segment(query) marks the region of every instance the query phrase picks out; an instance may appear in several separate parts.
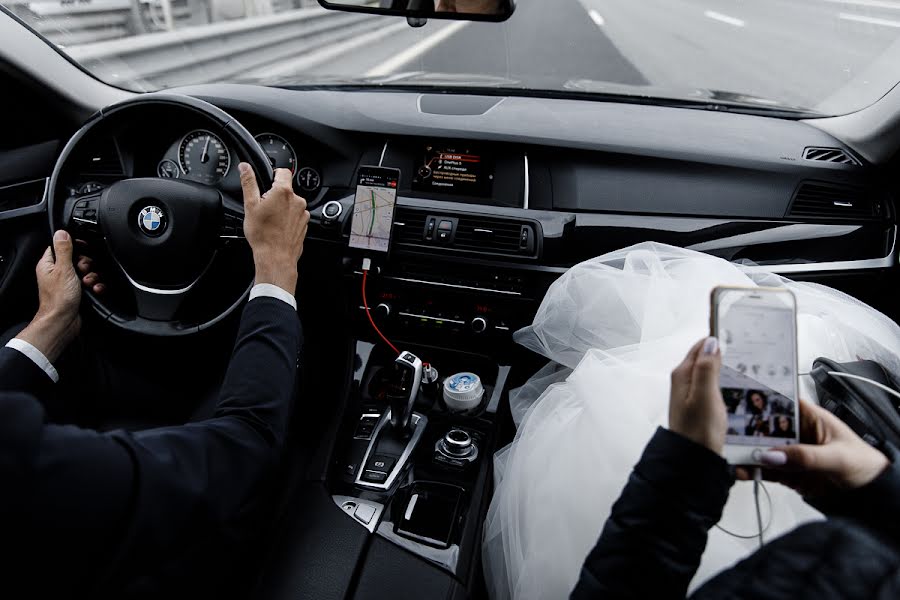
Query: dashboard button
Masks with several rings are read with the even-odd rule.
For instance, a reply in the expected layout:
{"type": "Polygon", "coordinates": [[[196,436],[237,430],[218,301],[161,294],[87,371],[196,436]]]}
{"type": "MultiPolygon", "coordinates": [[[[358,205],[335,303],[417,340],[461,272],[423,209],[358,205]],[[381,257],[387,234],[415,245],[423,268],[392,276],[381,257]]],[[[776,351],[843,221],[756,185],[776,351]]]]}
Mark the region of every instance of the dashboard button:
{"type": "Polygon", "coordinates": [[[387,473],[385,472],[369,470],[365,470],[361,479],[366,482],[371,483],[384,483],[387,479],[387,473]]]}
{"type": "Polygon", "coordinates": [[[471,322],[471,326],[472,330],[476,333],[482,333],[486,331],[488,325],[486,320],[482,317],[475,317],[471,322]]]}
{"type": "Polygon", "coordinates": [[[330,201],[323,207],[323,215],[325,219],[329,220],[333,220],[338,218],[342,214],[343,210],[343,206],[339,202],[335,201],[330,201]]]}
{"type": "Polygon", "coordinates": [[[372,519],[375,515],[376,511],[375,507],[365,504],[359,504],[356,508],[354,515],[358,520],[364,524],[368,525],[372,519]]]}
{"type": "Polygon", "coordinates": [[[377,455],[370,458],[366,466],[366,471],[373,471],[389,473],[397,460],[393,457],[381,455],[377,455]]]}

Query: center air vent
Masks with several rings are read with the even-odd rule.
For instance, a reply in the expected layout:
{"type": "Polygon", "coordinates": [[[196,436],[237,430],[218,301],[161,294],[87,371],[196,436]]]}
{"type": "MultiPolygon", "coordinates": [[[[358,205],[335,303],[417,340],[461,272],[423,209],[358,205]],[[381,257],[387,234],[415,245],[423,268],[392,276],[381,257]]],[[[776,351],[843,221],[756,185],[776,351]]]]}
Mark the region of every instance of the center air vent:
{"type": "Polygon", "coordinates": [[[806,217],[855,220],[862,219],[872,219],[882,216],[882,204],[865,190],[861,188],[837,185],[819,182],[804,182],[798,189],[794,197],[789,213],[790,217],[806,217]]]}
{"type": "Polygon", "coordinates": [[[807,160],[826,162],[836,164],[840,164],[860,166],[860,163],[846,152],[840,148],[818,147],[806,147],[803,153],[803,158],[807,160]]]}
{"type": "Polygon", "coordinates": [[[396,216],[395,241],[397,245],[410,247],[414,246],[463,252],[522,257],[537,257],[539,229],[535,223],[495,217],[469,214],[442,215],[404,207],[398,207],[396,216]]]}

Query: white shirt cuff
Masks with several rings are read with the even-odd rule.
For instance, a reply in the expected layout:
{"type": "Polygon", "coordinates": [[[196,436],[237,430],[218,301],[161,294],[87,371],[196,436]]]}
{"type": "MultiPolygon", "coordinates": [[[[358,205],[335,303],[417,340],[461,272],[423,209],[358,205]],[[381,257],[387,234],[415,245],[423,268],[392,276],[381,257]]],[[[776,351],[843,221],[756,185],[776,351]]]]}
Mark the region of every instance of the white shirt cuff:
{"type": "Polygon", "coordinates": [[[55,383],[59,381],[59,375],[57,371],[45,355],[31,344],[18,338],[12,338],[6,345],[6,347],[19,351],[31,360],[49,376],[51,380],[55,383]]]}
{"type": "Polygon", "coordinates": [[[254,286],[251,290],[249,298],[251,301],[258,297],[271,297],[282,301],[288,304],[295,310],[297,309],[296,301],[293,295],[281,288],[273,284],[261,283],[254,286]]]}

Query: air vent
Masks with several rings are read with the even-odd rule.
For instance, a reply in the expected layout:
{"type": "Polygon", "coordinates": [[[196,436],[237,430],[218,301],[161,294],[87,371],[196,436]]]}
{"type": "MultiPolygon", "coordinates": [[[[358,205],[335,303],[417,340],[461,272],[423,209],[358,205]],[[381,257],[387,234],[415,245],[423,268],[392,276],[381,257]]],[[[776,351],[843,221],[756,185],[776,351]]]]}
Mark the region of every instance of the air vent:
{"type": "Polygon", "coordinates": [[[806,217],[855,220],[876,218],[881,216],[881,204],[870,196],[865,190],[858,188],[821,183],[804,182],[798,189],[794,197],[789,214],[793,217],[806,217]]]}
{"type": "Polygon", "coordinates": [[[486,217],[460,216],[453,244],[455,249],[479,252],[499,253],[513,255],[533,255],[534,243],[534,231],[532,225],[519,222],[486,217]]]}
{"type": "Polygon", "coordinates": [[[836,164],[842,164],[860,166],[860,163],[846,152],[840,148],[818,147],[808,147],[804,149],[803,158],[807,160],[826,162],[836,164]]]}
{"type": "Polygon", "coordinates": [[[403,207],[398,207],[395,220],[395,243],[402,246],[422,246],[437,250],[442,249],[465,252],[524,257],[533,257],[537,255],[538,241],[538,231],[534,223],[503,219],[489,216],[436,214],[403,207]],[[453,222],[452,237],[446,242],[441,242],[438,237],[438,225],[444,220],[453,222]],[[430,220],[434,230],[430,240],[427,236],[430,220]]]}
{"type": "Polygon", "coordinates": [[[80,175],[109,176],[123,176],[124,172],[118,151],[113,140],[104,143],[95,145],[87,150],[84,155],[80,170],[80,175]]]}
{"type": "Polygon", "coordinates": [[[425,243],[425,229],[427,214],[401,207],[396,208],[394,233],[395,243],[401,245],[420,245],[425,243]]]}

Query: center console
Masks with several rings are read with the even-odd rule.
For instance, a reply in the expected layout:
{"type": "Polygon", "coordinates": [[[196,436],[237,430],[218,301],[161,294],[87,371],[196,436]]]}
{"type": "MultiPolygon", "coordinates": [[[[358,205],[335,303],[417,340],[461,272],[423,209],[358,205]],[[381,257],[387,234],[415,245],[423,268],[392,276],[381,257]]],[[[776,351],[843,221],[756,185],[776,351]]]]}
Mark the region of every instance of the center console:
{"type": "MultiPolygon", "coordinates": [[[[491,460],[495,451],[495,428],[498,408],[510,369],[474,354],[422,346],[406,347],[398,357],[387,348],[359,341],[356,348],[357,364],[347,416],[339,437],[328,485],[333,502],[357,525],[395,547],[444,572],[464,588],[470,584],[480,546],[480,531],[489,498],[491,460]]],[[[405,581],[404,573],[392,573],[397,582],[405,581]]]]}

